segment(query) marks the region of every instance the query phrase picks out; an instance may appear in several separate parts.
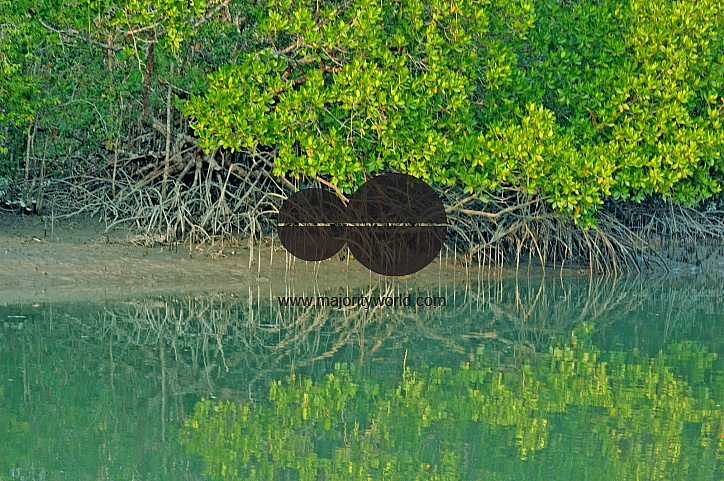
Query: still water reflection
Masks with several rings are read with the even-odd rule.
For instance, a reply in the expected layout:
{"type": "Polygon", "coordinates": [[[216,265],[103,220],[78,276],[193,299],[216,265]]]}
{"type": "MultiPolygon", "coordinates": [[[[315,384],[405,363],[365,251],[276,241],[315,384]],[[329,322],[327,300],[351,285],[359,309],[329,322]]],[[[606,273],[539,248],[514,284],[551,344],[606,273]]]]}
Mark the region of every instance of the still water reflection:
{"type": "Polygon", "coordinates": [[[448,306],[435,309],[378,309],[282,308],[267,295],[185,295],[82,304],[0,306],[0,479],[89,480],[383,480],[631,480],[722,480],[724,448],[724,316],[721,280],[701,276],[692,278],[496,280],[423,289],[404,282],[373,287],[373,292],[335,292],[330,294],[403,294],[412,292],[447,296],[448,306]]]}

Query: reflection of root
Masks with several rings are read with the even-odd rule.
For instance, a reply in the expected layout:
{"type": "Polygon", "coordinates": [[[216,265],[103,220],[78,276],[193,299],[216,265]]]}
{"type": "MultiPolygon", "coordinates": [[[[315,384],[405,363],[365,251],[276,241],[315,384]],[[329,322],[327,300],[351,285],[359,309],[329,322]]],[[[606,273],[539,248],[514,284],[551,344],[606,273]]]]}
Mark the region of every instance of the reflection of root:
{"type": "MultiPolygon", "coordinates": [[[[584,280],[538,279],[498,280],[457,286],[458,303],[448,302],[446,309],[373,308],[369,309],[283,308],[263,300],[222,295],[195,295],[180,299],[155,297],[108,305],[95,316],[68,314],[62,319],[71,339],[77,339],[86,350],[111,348],[118,369],[138,370],[140,355],[144,364],[166,372],[168,393],[176,395],[248,397],[250,392],[263,396],[270,380],[277,380],[297,370],[331,362],[352,362],[384,370],[392,376],[400,374],[401,355],[409,348],[409,362],[446,363],[485,360],[507,369],[515,369],[548,351],[552,342],[566,338],[574,328],[586,322],[595,322],[597,330],[605,333],[607,325],[629,319],[631,312],[644,312],[652,306],[666,313],[662,328],[669,336],[696,308],[716,311],[723,289],[698,284],[669,286],[667,278],[629,281],[608,277],[594,277],[584,280]],[[260,325],[277,325],[273,330],[260,325]]],[[[381,296],[399,294],[407,283],[382,281],[359,294],[381,296]]],[[[23,335],[43,329],[43,323],[26,322],[22,330],[23,335]]],[[[430,291],[419,291],[425,295],[441,286],[431,286],[430,291]]]]}

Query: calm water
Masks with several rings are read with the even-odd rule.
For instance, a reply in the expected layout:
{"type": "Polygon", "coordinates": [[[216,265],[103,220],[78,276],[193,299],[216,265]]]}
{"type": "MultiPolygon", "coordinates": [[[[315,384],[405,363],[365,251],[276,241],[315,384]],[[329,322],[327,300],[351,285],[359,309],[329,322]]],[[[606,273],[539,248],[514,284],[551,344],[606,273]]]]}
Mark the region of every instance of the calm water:
{"type": "Polygon", "coordinates": [[[362,309],[282,308],[267,295],[185,295],[81,304],[45,304],[0,307],[0,479],[49,480],[514,480],[720,480],[724,475],[724,374],[721,356],[724,352],[724,288],[719,278],[699,278],[494,280],[421,289],[407,283],[375,287],[373,293],[446,295],[447,307],[362,309]]]}

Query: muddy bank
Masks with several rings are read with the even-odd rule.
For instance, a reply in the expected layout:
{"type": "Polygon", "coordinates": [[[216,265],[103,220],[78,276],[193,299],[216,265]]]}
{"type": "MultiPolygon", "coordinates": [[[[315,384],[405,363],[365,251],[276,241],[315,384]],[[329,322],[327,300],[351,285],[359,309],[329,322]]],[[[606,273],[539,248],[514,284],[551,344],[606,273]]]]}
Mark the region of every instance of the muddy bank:
{"type": "MultiPolygon", "coordinates": [[[[251,289],[275,295],[313,291],[315,285],[322,289],[362,287],[379,278],[353,260],[328,259],[315,268],[314,264],[298,260],[288,266],[289,257],[280,245],[255,246],[250,266],[250,250],[246,245],[160,246],[123,228],[114,229],[105,235],[105,225],[94,219],[74,219],[53,222],[36,216],[19,216],[2,212],[0,216],[0,304],[9,304],[46,301],[87,300],[110,297],[126,297],[175,292],[197,292],[224,291],[246,293],[251,289]]],[[[659,247],[658,253],[665,259],[672,274],[724,273],[724,247],[715,245],[679,245],[668,243],[659,247]]],[[[424,284],[466,278],[466,271],[463,265],[452,268],[452,262],[436,262],[410,277],[412,282],[424,284]]],[[[485,270],[484,277],[515,275],[515,270],[485,270]]],[[[542,275],[539,267],[520,269],[523,274],[542,275]]],[[[564,275],[589,274],[584,270],[570,269],[564,275]]],[[[477,266],[471,266],[470,278],[477,278],[477,266]]]]}
{"type": "MultiPolygon", "coordinates": [[[[290,289],[297,293],[308,292],[316,285],[322,289],[365,286],[379,277],[352,260],[329,259],[320,263],[316,270],[314,264],[296,260],[288,265],[288,255],[280,245],[255,245],[251,265],[249,248],[243,245],[169,246],[152,245],[126,229],[115,229],[104,235],[105,225],[93,219],[77,219],[51,222],[35,216],[17,216],[0,212],[0,304],[48,301],[90,300],[104,297],[125,297],[174,292],[194,292],[225,291],[247,293],[250,288],[275,295],[286,294],[290,289]]],[[[465,274],[464,266],[453,269],[435,263],[409,278],[420,283],[437,282],[442,278],[451,280],[465,274]]]]}

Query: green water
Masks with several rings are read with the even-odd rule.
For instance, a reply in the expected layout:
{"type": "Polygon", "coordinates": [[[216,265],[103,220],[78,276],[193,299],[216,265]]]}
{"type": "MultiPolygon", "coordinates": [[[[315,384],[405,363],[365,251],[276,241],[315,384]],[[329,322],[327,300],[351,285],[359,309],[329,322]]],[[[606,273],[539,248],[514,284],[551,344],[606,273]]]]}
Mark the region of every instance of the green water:
{"type": "Polygon", "coordinates": [[[376,294],[424,293],[447,296],[446,308],[386,308],[378,309],[280,308],[274,298],[258,293],[171,296],[80,304],[0,305],[0,479],[45,480],[520,480],[718,480],[723,478],[724,436],[724,313],[722,280],[701,276],[684,278],[496,280],[418,289],[409,282],[373,288],[376,294]]]}

